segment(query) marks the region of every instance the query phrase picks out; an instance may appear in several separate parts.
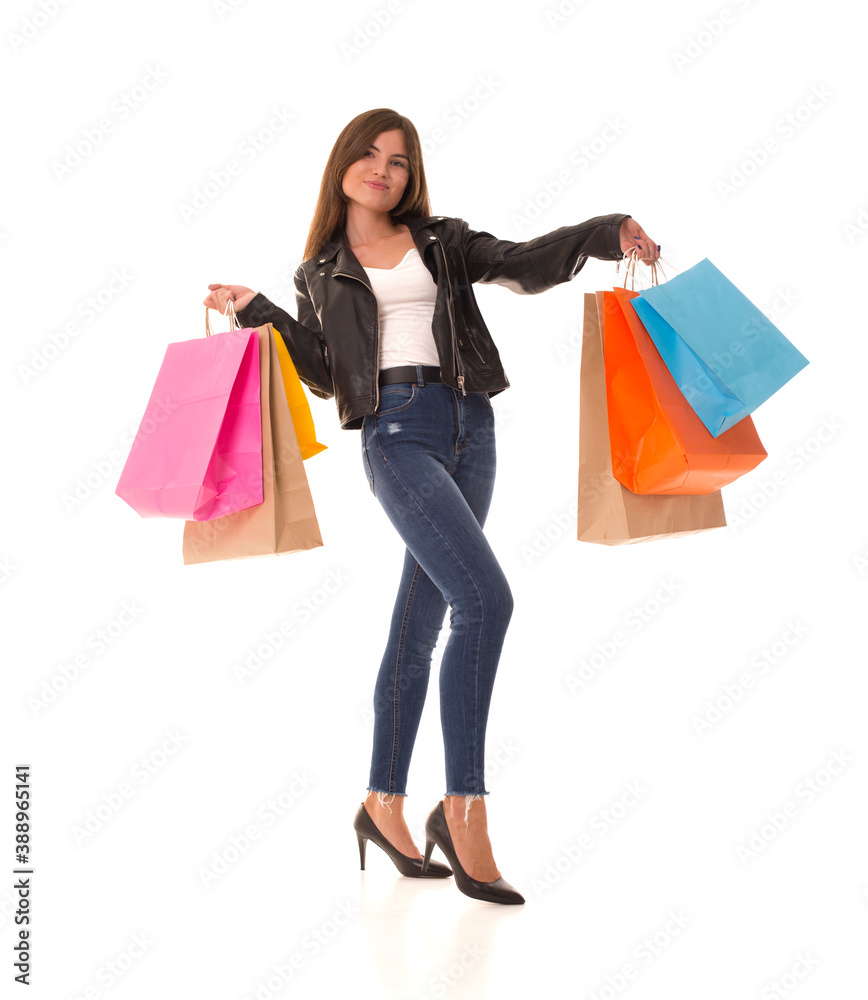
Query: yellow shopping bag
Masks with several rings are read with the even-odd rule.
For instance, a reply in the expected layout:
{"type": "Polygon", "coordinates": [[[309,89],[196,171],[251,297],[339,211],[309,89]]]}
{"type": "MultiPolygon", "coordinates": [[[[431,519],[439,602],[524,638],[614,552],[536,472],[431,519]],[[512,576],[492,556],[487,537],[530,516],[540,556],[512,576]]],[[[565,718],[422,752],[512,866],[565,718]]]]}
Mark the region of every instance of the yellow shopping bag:
{"type": "Polygon", "coordinates": [[[288,403],[300,450],[302,459],[306,459],[326,449],[327,445],[318,442],[308,401],[301,383],[282,336],[278,333],[274,338],[288,403]]]}

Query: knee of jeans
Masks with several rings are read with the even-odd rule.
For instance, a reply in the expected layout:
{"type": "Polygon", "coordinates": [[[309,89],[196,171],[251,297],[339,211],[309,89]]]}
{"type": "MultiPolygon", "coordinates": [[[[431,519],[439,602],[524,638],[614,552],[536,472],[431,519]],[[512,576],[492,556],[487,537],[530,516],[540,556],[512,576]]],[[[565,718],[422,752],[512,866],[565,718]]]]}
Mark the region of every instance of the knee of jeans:
{"type": "Polygon", "coordinates": [[[505,579],[499,595],[499,605],[503,618],[507,620],[512,616],[514,609],[514,598],[511,589],[505,579]]]}
{"type": "Polygon", "coordinates": [[[486,577],[483,587],[475,583],[470,591],[454,599],[452,607],[453,625],[458,621],[466,623],[481,622],[497,617],[506,624],[510,619],[514,610],[514,599],[506,577],[486,577]]]}
{"type": "Polygon", "coordinates": [[[504,622],[509,622],[514,610],[514,598],[510,587],[505,577],[499,579],[490,579],[487,584],[484,602],[487,614],[489,610],[494,613],[504,622]]]}

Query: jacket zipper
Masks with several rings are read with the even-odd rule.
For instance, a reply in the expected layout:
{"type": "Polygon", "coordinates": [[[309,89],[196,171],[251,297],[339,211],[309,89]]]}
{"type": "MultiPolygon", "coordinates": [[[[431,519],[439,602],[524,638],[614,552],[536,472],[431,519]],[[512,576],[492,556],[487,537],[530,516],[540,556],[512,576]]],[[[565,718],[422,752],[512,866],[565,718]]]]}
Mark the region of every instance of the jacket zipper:
{"type": "Polygon", "coordinates": [[[480,352],[476,346],[470,334],[468,327],[467,327],[466,323],[464,324],[465,334],[468,342],[475,352],[479,358],[481,363],[485,365],[486,363],[480,352]]]}
{"type": "MultiPolygon", "coordinates": [[[[438,238],[437,242],[440,247],[443,258],[449,297],[449,314],[452,336],[453,350],[456,362],[458,373],[456,377],[457,383],[462,392],[463,397],[466,397],[466,391],[464,387],[464,377],[461,371],[461,362],[453,318],[453,306],[451,282],[449,275],[445,252],[441,242],[438,238]]],[[[358,276],[345,272],[334,271],[332,276],[345,276],[353,278],[359,281],[373,294],[373,290],[358,276]]],[[[375,314],[377,321],[376,327],[377,361],[377,369],[379,365],[379,328],[378,309],[375,296],[375,314]]],[[[375,412],[379,405],[379,379],[375,382],[376,392],[375,412]]],[[[473,345],[474,349],[479,357],[483,360],[477,348],[473,345]]]]}
{"type": "Polygon", "coordinates": [[[462,392],[463,397],[466,397],[466,391],[464,387],[464,377],[461,371],[461,365],[459,349],[453,319],[453,306],[451,282],[449,275],[445,251],[441,242],[438,237],[437,242],[440,247],[443,258],[449,296],[449,315],[452,334],[453,350],[456,362],[457,370],[457,383],[462,392]]]}
{"type": "MultiPolygon", "coordinates": [[[[334,271],[332,276],[347,276],[359,281],[374,295],[375,303],[376,333],[376,370],[379,371],[379,329],[378,306],[373,291],[367,283],[357,276],[346,272],[338,272],[334,271]]],[[[375,378],[375,413],[379,405],[379,377],[375,378]]]]}

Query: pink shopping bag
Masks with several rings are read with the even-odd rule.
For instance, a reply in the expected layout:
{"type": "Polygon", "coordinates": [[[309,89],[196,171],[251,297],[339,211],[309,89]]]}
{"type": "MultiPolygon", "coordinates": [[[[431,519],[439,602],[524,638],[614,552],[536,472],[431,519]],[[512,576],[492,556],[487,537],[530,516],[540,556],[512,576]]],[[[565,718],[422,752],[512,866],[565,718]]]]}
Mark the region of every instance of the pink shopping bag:
{"type": "Polygon", "coordinates": [[[143,517],[174,517],[197,521],[207,521],[263,503],[259,344],[256,328],[246,328],[168,345],[144,416],[114,492],[143,517]]]}

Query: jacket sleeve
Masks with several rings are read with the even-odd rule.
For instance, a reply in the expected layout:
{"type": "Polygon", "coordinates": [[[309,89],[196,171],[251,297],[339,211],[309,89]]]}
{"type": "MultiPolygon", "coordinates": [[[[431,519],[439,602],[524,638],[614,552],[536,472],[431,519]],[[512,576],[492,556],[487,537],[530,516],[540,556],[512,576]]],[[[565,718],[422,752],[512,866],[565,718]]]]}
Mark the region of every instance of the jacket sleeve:
{"type": "Polygon", "coordinates": [[[295,274],[298,321],[261,293],[257,293],[248,305],[235,313],[243,326],[256,327],[270,322],[281,335],[301,381],[318,397],[328,399],[335,395],[328,357],[328,352],[317,316],[310,301],[304,276],[300,269],[295,274]]]}
{"type": "Polygon", "coordinates": [[[520,294],[534,294],[573,279],[589,256],[614,261],[622,259],[619,236],[621,223],[632,216],[625,214],[611,214],[593,218],[577,225],[561,227],[547,234],[522,242],[514,242],[497,239],[489,233],[470,230],[465,220],[458,220],[462,227],[462,248],[471,282],[501,284],[520,294]]]}

